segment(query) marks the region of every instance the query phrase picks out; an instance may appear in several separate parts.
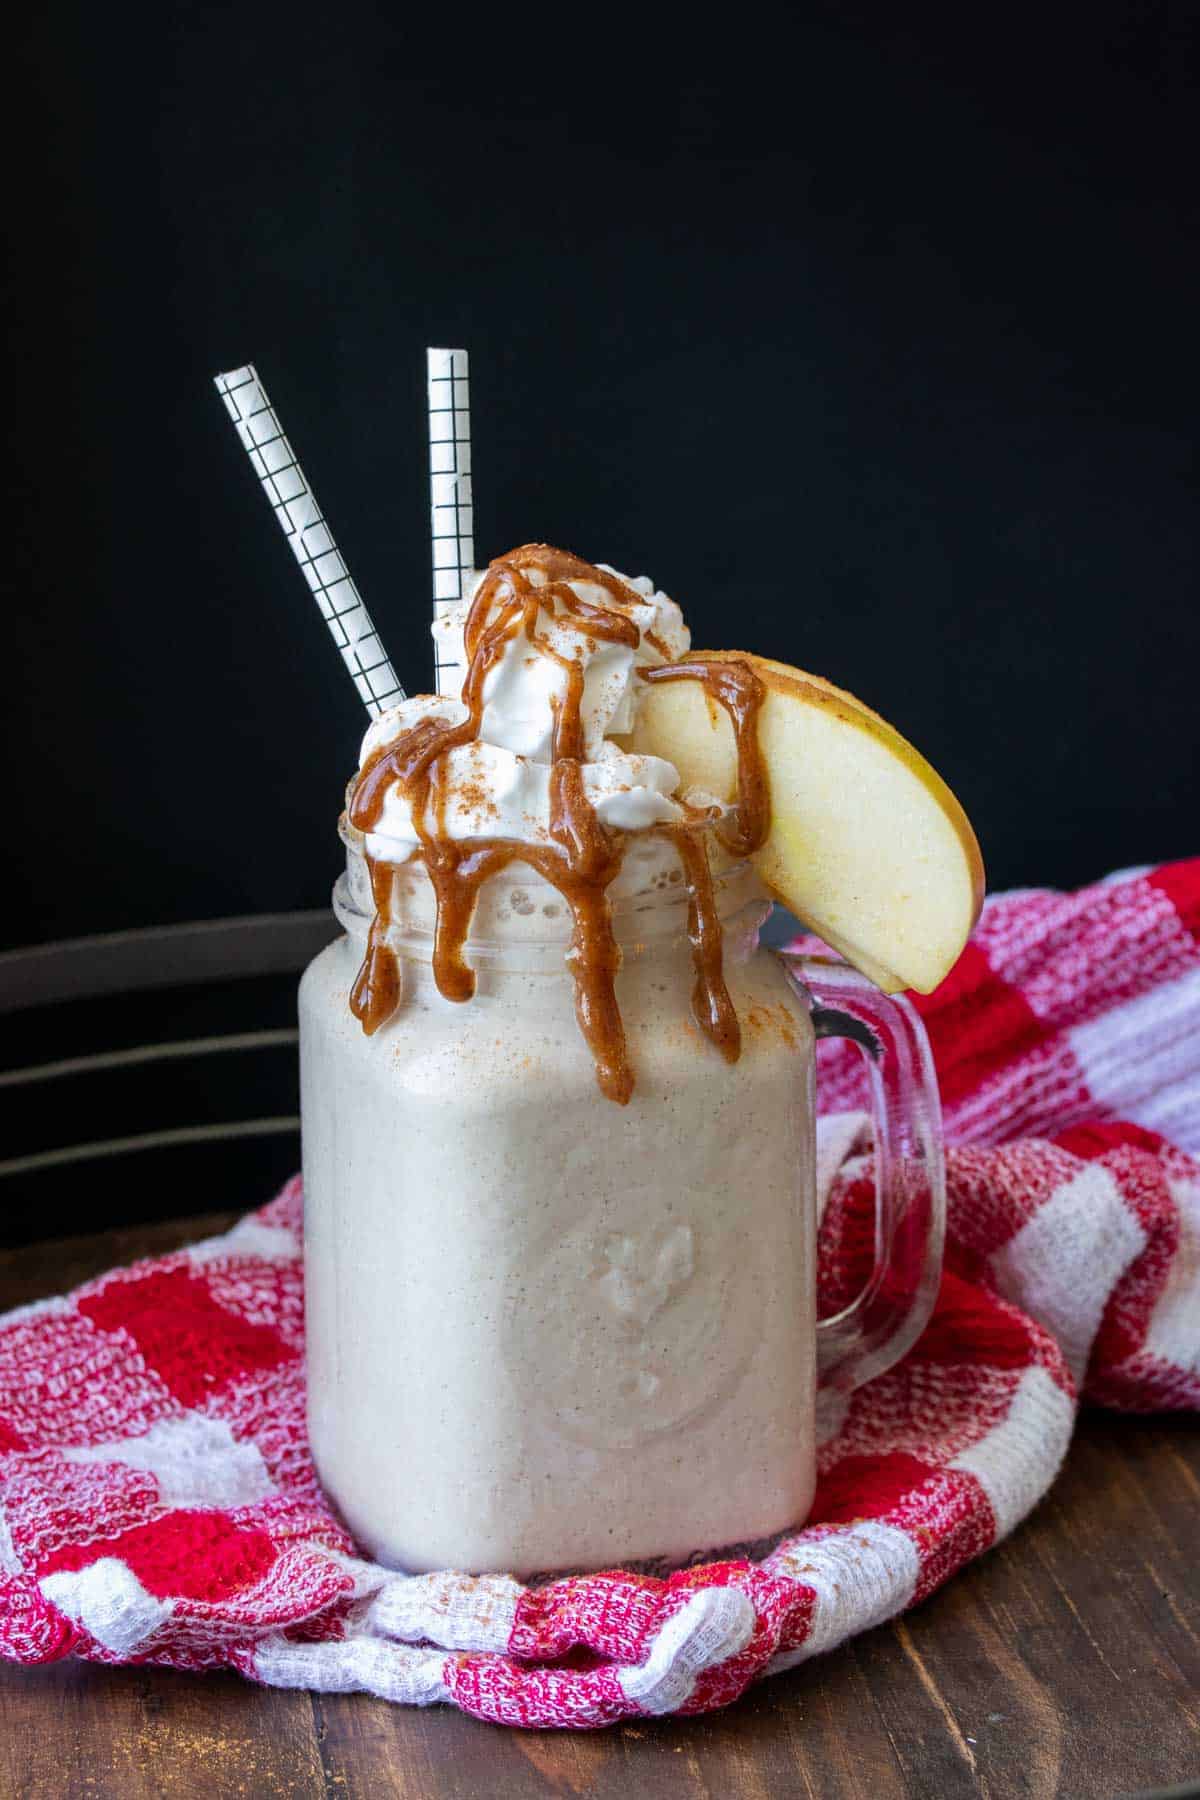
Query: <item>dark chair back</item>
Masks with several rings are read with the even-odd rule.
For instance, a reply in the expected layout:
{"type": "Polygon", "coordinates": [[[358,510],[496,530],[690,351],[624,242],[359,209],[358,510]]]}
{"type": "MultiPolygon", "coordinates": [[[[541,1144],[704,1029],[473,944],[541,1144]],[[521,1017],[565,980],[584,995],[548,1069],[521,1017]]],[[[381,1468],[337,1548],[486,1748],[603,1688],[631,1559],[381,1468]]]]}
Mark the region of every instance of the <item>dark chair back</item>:
{"type": "Polygon", "coordinates": [[[298,973],[339,929],[325,910],[233,919],[97,936],[0,954],[0,1241],[11,1244],[151,1220],[260,1204],[297,1168],[299,1160],[295,995],[298,973]]]}

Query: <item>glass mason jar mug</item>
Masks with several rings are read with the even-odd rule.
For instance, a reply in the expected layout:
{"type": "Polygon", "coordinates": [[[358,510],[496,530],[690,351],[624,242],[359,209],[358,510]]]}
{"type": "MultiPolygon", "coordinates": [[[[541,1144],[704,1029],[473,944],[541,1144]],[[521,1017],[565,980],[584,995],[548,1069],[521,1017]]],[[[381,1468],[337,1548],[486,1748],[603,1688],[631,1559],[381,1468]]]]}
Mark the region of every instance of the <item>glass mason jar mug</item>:
{"type": "Polygon", "coordinates": [[[769,906],[745,864],[715,877],[729,991],[741,1023],[741,1059],[729,1065],[692,1021],[688,897],[682,878],[627,857],[612,909],[624,962],[616,985],[637,1086],[625,1108],[603,1097],[575,1017],[573,983],[564,962],[572,920],[557,891],[517,864],[484,886],[466,949],[478,986],[470,1003],[445,1002],[432,981],[432,892],[419,864],[398,871],[392,942],[402,958],[403,999],[394,1019],[367,1038],[348,1005],[373,911],[369,877],[349,837],[347,870],[334,894],[345,932],[305,972],[300,997],[309,1429],[317,1471],[356,1539],[383,1563],[418,1571],[443,1567],[523,1573],[667,1558],[763,1539],[802,1521],[814,1495],[818,1388],[844,1394],[898,1359],[922,1330],[932,1305],[941,1259],[943,1187],[938,1094],[917,1015],[841,965],[770,954],[757,940],[769,906]],[[867,1059],[874,1107],[877,1214],[875,1269],[857,1300],[818,1325],[815,1280],[814,1039],[847,1035],[867,1059]]]}

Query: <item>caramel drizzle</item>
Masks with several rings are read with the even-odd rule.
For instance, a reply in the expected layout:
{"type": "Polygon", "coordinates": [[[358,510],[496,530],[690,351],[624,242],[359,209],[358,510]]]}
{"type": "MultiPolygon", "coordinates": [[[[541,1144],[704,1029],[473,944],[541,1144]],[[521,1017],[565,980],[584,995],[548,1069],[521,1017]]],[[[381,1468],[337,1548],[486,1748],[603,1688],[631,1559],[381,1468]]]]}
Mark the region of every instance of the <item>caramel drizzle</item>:
{"type": "Polygon", "coordinates": [[[758,734],[758,720],[765,697],[764,684],[749,663],[739,658],[719,658],[697,655],[676,663],[639,668],[639,676],[650,684],[688,679],[701,683],[708,698],[721,706],[730,719],[735,735],[738,777],[737,803],[731,828],[716,827],[717,836],[732,855],[743,858],[751,855],[764,844],[770,825],[770,789],[758,734]]]}
{"type": "Polygon", "coordinates": [[[741,1049],[740,1025],[724,979],[722,930],[716,906],[707,848],[704,838],[680,827],[663,827],[663,832],[677,848],[688,885],[688,936],[691,947],[695,977],[691,1002],[694,1021],[730,1064],[737,1062],[741,1049]]]}
{"type": "MultiPolygon", "coordinates": [[[[350,822],[365,834],[376,828],[388,789],[397,784],[409,804],[436,902],[433,972],[438,989],[448,1000],[467,1001],[475,992],[475,975],[462,956],[480,888],[487,878],[520,861],[557,889],[571,910],[574,931],[565,960],[574,980],[576,1017],[595,1060],[598,1084],[608,1098],[625,1105],[635,1087],[614,982],[622,960],[613,930],[608,888],[621,867],[625,840],[602,825],[586,795],[583,779],[583,663],[557,652],[538,627],[542,611],[594,639],[638,647],[639,629],[624,609],[641,599],[617,577],[558,549],[531,543],[492,563],[471,605],[464,634],[468,670],[461,694],[468,714],[459,724],[428,718],[372,753],[356,780],[348,806],[350,822]],[[484,681],[510,641],[522,630],[536,647],[565,670],[566,690],[554,713],[548,845],[531,845],[504,839],[455,842],[444,835],[441,761],[452,748],[477,740],[482,719],[484,681]],[[572,578],[602,587],[612,605],[582,599],[567,584],[572,578]],[[527,577],[531,568],[545,575],[540,587],[527,577]],[[436,829],[426,825],[431,801],[436,829]]],[[[739,755],[739,802],[736,828],[722,839],[735,854],[746,854],[766,836],[768,798],[755,729],[762,686],[746,664],[696,661],[640,671],[645,678],[697,679],[733,719],[739,755]]],[[[729,1062],[739,1056],[741,1031],[721,973],[722,942],[705,842],[687,827],[669,827],[689,884],[689,933],[696,975],[692,1006],[698,1023],[729,1062]]],[[[387,940],[395,867],[367,855],[376,912],[363,962],[349,998],[352,1011],[370,1036],[391,1016],[400,1000],[399,961],[387,940]]]]}
{"type": "MultiPolygon", "coordinates": [[[[738,777],[737,805],[731,824],[713,826],[717,836],[730,853],[740,858],[753,854],[765,840],[770,824],[770,791],[758,736],[758,719],[766,693],[761,680],[747,662],[697,656],[677,663],[639,669],[640,676],[649,683],[689,679],[700,683],[709,699],[722,706],[730,719],[735,733],[738,777]]],[[[737,1061],[741,1050],[740,1026],[723,975],[723,940],[704,837],[682,828],[665,828],[681,859],[689,887],[688,933],[696,976],[691,1007],[698,1025],[730,1064],[737,1061]]]]}

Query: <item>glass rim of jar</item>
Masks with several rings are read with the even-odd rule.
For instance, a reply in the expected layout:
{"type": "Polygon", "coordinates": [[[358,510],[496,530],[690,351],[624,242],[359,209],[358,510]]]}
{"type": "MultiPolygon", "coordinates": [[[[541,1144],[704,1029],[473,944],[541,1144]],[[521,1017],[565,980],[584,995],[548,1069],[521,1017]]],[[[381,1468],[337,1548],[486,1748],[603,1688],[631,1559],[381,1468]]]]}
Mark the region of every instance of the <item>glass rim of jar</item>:
{"type": "MultiPolygon", "coordinates": [[[[570,908],[555,887],[527,865],[517,860],[487,880],[483,895],[528,890],[536,897],[523,929],[502,935],[477,930],[474,920],[465,945],[471,966],[493,965],[529,971],[563,972],[572,930],[570,908]],[[543,913],[543,904],[554,904],[553,924],[543,913]]],[[[610,909],[624,964],[675,943],[688,944],[689,883],[684,879],[612,897],[610,909]]],[[[771,906],[752,863],[743,859],[713,868],[712,880],[718,918],[736,958],[740,939],[748,939],[751,951],[771,906]]],[[[389,928],[385,940],[400,957],[426,963],[432,960],[434,937],[432,926],[398,921],[389,928]]],[[[373,916],[356,903],[346,871],[339,876],[333,891],[333,911],[349,937],[365,941],[373,916]]],[[[365,859],[363,835],[349,826],[343,814],[338,830],[350,858],[365,859]]],[[[411,866],[425,876],[419,860],[395,866],[401,871],[411,866]]]]}

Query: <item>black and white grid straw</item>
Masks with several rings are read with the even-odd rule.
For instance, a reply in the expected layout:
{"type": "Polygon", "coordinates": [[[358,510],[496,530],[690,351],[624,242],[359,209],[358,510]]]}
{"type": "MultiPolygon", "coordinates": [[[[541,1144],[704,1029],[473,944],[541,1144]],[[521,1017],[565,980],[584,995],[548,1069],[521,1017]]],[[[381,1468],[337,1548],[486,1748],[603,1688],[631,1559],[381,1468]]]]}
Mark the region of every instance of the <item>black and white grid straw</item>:
{"type": "Polygon", "coordinates": [[[369,713],[374,716],[406,697],[313,493],[253,365],[216,375],[214,383],[346,666],[369,713]]]}
{"type": "MultiPolygon", "coordinates": [[[[474,570],[469,373],[468,352],[464,349],[431,348],[427,348],[428,403],[430,450],[431,522],[433,562],[433,606],[435,623],[462,596],[474,570]]],[[[441,632],[435,631],[435,681],[438,694],[458,694],[465,673],[460,661],[441,632]]]]}

